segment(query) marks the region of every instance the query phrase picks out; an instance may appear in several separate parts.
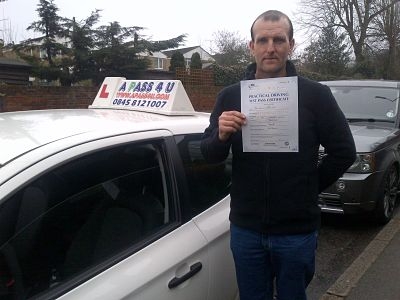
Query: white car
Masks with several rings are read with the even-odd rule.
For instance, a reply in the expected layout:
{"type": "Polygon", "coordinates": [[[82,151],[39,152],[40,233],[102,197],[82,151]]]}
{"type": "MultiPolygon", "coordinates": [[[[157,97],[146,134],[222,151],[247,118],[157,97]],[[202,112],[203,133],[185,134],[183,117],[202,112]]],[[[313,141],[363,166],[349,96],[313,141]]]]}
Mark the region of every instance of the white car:
{"type": "Polygon", "coordinates": [[[216,300],[238,299],[234,265],[229,246],[229,197],[231,160],[218,164],[206,163],[200,153],[200,138],[209,121],[209,114],[195,112],[180,81],[134,81],[121,78],[106,78],[93,104],[87,109],[14,112],[0,113],[0,299],[80,299],[195,300],[199,299],[216,300]]]}

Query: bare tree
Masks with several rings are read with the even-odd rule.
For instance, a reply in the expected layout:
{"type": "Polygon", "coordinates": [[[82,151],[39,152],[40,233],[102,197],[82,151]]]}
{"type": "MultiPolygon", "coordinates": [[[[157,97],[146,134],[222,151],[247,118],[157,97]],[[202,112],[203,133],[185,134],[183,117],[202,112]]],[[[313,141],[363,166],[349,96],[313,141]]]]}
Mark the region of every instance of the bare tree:
{"type": "MultiPolygon", "coordinates": [[[[390,7],[377,17],[372,23],[372,30],[376,47],[373,47],[378,50],[387,52],[384,71],[383,77],[390,79],[393,79],[395,76],[400,74],[398,71],[400,57],[398,57],[398,48],[400,45],[400,3],[396,3],[396,4],[390,7]]],[[[391,0],[380,0],[380,5],[383,7],[388,6],[391,0]]]]}
{"type": "Polygon", "coordinates": [[[240,36],[238,32],[232,32],[223,30],[213,33],[214,40],[213,41],[216,48],[212,50],[215,52],[214,56],[218,64],[224,66],[238,66],[236,65],[244,66],[248,65],[252,61],[252,57],[249,50],[247,41],[240,36]]]}
{"type": "Polygon", "coordinates": [[[389,0],[385,1],[379,0],[300,0],[297,22],[310,30],[323,28],[330,24],[335,27],[342,29],[347,34],[352,46],[357,64],[364,61],[364,49],[369,37],[371,34],[371,25],[374,20],[384,12],[393,7],[399,0],[389,0]]]}
{"type": "Polygon", "coordinates": [[[7,19],[2,19],[4,20],[0,20],[3,23],[2,30],[0,30],[1,34],[1,38],[4,42],[5,45],[9,45],[14,43],[17,39],[17,36],[16,31],[13,30],[11,23],[11,21],[7,19]]]}
{"type": "MultiPolygon", "coordinates": [[[[14,33],[12,29],[11,28],[11,22],[9,19],[5,18],[4,19],[0,19],[0,21],[2,24],[1,28],[0,29],[0,38],[2,41],[3,45],[8,45],[13,43],[16,39],[14,36],[14,33]]],[[[0,0],[0,8],[1,6],[1,2],[4,2],[8,0],[0,0]]]]}

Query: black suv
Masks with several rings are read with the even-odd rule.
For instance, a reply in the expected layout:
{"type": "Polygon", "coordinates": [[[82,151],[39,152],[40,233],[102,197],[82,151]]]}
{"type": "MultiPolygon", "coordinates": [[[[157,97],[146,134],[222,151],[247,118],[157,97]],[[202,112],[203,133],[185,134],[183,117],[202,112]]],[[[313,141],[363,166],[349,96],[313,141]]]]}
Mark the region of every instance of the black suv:
{"type": "MultiPolygon", "coordinates": [[[[326,81],[321,83],[329,86],[331,90],[348,121],[355,141],[357,152],[357,159],[344,175],[320,195],[320,206],[323,212],[342,213],[347,214],[363,212],[373,212],[378,222],[387,223],[392,217],[396,201],[399,184],[400,158],[399,102],[400,88],[400,82],[377,80],[343,80],[341,81],[326,81]]],[[[321,149],[321,156],[323,156],[323,149],[321,149]]]]}

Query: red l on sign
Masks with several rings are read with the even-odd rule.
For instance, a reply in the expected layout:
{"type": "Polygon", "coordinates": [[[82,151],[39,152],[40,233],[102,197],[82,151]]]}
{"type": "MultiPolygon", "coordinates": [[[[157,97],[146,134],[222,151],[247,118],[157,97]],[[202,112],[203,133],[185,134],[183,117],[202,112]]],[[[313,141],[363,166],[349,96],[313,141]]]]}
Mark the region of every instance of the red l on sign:
{"type": "Polygon", "coordinates": [[[99,97],[100,98],[107,98],[109,97],[109,93],[106,91],[107,87],[107,84],[104,84],[102,87],[99,97]]]}

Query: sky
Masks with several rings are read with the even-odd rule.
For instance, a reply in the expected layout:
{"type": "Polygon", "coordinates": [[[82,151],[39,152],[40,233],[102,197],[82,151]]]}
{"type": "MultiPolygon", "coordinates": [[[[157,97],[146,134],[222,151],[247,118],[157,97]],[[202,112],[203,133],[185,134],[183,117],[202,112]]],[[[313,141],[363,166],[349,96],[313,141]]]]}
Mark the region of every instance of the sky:
{"type": "MultiPolygon", "coordinates": [[[[153,41],[173,38],[183,34],[188,34],[184,46],[188,47],[201,45],[206,51],[213,51],[213,35],[218,31],[237,32],[239,36],[247,40],[251,39],[249,29],[255,18],[265,10],[276,9],[286,13],[293,21],[299,0],[246,0],[242,1],[222,0],[204,0],[200,1],[176,0],[129,1],[123,0],[105,1],[101,0],[54,0],[53,2],[59,9],[58,16],[79,20],[84,20],[96,9],[101,9],[100,16],[100,22],[96,25],[103,25],[117,20],[122,26],[138,26],[146,28],[140,32],[153,41]]],[[[0,3],[0,35],[7,43],[10,39],[15,42],[39,36],[42,34],[25,30],[31,23],[40,19],[36,10],[40,0],[6,0],[0,3]]],[[[296,39],[296,27],[294,23],[296,39]]]]}

